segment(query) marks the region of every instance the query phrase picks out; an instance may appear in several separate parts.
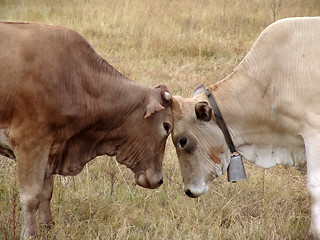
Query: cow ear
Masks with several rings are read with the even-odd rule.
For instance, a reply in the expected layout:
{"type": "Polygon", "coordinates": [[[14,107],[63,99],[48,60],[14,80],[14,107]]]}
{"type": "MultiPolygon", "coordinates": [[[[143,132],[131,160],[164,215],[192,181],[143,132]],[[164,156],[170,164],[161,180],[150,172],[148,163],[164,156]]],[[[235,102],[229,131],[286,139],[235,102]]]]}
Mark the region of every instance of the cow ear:
{"type": "Polygon", "coordinates": [[[152,98],[151,98],[146,108],[147,109],[144,118],[148,118],[149,117],[154,113],[165,109],[156,99],[152,98]]]}
{"type": "Polygon", "coordinates": [[[209,122],[212,118],[212,109],[208,104],[207,102],[198,102],[195,106],[195,112],[198,119],[204,121],[209,122]]]}
{"type": "Polygon", "coordinates": [[[159,100],[154,97],[151,97],[149,100],[149,102],[147,106],[147,110],[145,116],[144,114],[144,118],[146,118],[150,117],[153,113],[158,112],[164,109],[164,107],[160,104],[159,100]]]}
{"type": "Polygon", "coordinates": [[[193,96],[199,95],[200,94],[205,91],[205,89],[204,85],[201,85],[197,87],[194,91],[193,96]]]}
{"type": "Polygon", "coordinates": [[[146,118],[150,117],[153,113],[158,112],[165,109],[167,107],[172,105],[172,96],[169,92],[168,88],[164,85],[159,85],[155,87],[155,89],[159,89],[157,97],[155,96],[151,96],[149,100],[149,102],[147,106],[147,110],[145,115],[144,118],[146,118]],[[160,91],[160,95],[159,93],[160,91]]]}

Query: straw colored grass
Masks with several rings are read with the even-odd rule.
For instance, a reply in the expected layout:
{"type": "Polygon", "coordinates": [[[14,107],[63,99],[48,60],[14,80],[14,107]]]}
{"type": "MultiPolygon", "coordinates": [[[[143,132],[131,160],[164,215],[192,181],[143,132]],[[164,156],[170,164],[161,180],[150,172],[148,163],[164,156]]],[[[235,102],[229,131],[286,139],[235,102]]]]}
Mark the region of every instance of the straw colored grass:
{"type": "MultiPolygon", "coordinates": [[[[169,137],[164,162],[164,184],[156,190],[143,189],[134,184],[133,175],[128,169],[116,163],[115,158],[100,157],[89,163],[77,177],[67,177],[55,176],[55,184],[52,202],[52,211],[56,224],[51,231],[42,230],[38,238],[45,239],[132,239],[299,239],[310,239],[309,229],[310,221],[310,202],[305,188],[306,176],[293,168],[280,166],[266,171],[246,162],[248,180],[233,184],[228,183],[224,175],[211,184],[209,192],[197,199],[191,199],[184,195],[178,162],[173,146],[169,137]]],[[[292,16],[319,16],[320,2],[316,0],[211,0],[77,0],[70,1],[58,0],[0,0],[0,21],[12,21],[35,22],[66,26],[79,31],[110,64],[132,79],[147,85],[152,86],[162,83],[166,84],[173,94],[188,97],[199,84],[209,85],[229,74],[246,54],[261,31],[276,19],[292,16]]],[[[0,239],[18,239],[20,235],[21,215],[17,177],[17,167],[14,161],[0,157],[0,239]]]]}

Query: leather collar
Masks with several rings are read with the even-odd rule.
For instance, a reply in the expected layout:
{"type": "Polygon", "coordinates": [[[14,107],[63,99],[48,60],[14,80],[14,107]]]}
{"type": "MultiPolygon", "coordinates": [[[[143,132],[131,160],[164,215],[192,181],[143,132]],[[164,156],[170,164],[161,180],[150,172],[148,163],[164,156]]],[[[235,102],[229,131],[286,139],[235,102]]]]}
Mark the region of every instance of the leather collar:
{"type": "Polygon", "coordinates": [[[234,145],[227,127],[221,113],[216,101],[211,91],[207,88],[205,91],[206,94],[208,98],[209,102],[212,107],[217,123],[223,133],[224,136],[227,144],[231,152],[231,154],[235,152],[236,152],[234,145]]]}

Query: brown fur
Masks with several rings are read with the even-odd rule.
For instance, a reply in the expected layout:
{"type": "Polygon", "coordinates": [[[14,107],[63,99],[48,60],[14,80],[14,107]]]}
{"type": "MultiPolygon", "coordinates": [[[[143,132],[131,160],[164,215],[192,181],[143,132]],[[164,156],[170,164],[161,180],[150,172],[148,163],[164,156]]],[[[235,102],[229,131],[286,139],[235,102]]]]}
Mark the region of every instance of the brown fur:
{"type": "Polygon", "coordinates": [[[49,204],[52,192],[52,179],[51,174],[76,175],[82,170],[85,164],[97,156],[106,154],[111,156],[116,155],[119,162],[124,164],[135,172],[137,183],[144,187],[156,188],[162,177],[161,169],[166,139],[169,133],[163,129],[163,122],[172,126],[171,101],[163,98],[166,87],[149,88],[132,81],[121,74],[96,53],[90,45],[79,33],[66,28],[35,24],[22,24],[0,23],[0,154],[16,159],[18,163],[21,201],[24,214],[24,229],[21,236],[31,236],[35,234],[35,213],[40,200],[39,215],[45,216],[39,219],[45,223],[53,222],[48,207],[41,207],[49,204]],[[51,189],[49,195],[46,189],[51,189]]]}
{"type": "Polygon", "coordinates": [[[213,147],[213,146],[210,148],[209,155],[213,162],[217,164],[221,164],[221,159],[217,156],[223,152],[223,145],[222,145],[218,147],[213,147]]]}

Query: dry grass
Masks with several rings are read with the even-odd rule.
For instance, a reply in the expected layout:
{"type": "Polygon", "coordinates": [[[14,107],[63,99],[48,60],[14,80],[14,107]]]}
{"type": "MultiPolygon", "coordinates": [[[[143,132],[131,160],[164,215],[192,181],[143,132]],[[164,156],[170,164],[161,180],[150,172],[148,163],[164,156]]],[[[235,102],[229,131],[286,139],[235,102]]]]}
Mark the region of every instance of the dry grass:
{"type": "MultiPolygon", "coordinates": [[[[77,176],[72,178],[56,176],[52,208],[56,226],[50,231],[43,231],[39,236],[43,239],[97,239],[309,239],[310,211],[309,199],[305,189],[305,175],[289,167],[277,167],[266,171],[246,163],[248,180],[234,184],[227,183],[226,175],[214,181],[208,193],[198,199],[190,199],[183,194],[178,162],[170,140],[169,139],[165,157],[164,168],[165,183],[158,190],[146,190],[134,185],[131,171],[117,164],[113,158],[102,157],[92,162],[77,176]]],[[[320,0],[163,0],[159,1],[145,0],[80,0],[76,1],[52,0],[39,1],[35,0],[0,0],[0,21],[22,21],[39,22],[70,27],[82,33],[102,56],[111,64],[130,78],[150,86],[162,83],[167,84],[173,93],[187,97],[198,84],[210,84],[225,77],[244,57],[261,31],[275,19],[292,16],[310,16],[319,15],[320,0]]],[[[18,239],[20,234],[21,218],[19,200],[16,163],[1,157],[0,165],[0,239],[18,239]]]]}

